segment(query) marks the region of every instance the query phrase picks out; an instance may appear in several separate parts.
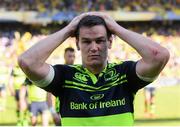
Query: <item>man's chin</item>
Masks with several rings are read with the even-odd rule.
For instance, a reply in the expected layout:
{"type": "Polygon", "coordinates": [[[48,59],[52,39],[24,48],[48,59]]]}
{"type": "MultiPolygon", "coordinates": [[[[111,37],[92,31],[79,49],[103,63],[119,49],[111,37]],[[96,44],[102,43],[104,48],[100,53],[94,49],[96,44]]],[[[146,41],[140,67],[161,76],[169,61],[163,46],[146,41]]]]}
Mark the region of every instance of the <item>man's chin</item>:
{"type": "Polygon", "coordinates": [[[98,61],[92,61],[89,65],[92,67],[98,67],[104,65],[100,62],[98,61]]]}

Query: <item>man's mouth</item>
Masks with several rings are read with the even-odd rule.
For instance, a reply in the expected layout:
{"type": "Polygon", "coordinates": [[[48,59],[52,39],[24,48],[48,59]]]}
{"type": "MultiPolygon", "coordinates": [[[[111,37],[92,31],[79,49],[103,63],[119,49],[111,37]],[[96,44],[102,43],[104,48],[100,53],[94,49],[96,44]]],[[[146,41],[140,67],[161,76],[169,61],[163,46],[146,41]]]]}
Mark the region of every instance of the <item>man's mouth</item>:
{"type": "Polygon", "coordinates": [[[97,58],[101,56],[99,55],[89,55],[88,57],[93,58],[97,58]]]}

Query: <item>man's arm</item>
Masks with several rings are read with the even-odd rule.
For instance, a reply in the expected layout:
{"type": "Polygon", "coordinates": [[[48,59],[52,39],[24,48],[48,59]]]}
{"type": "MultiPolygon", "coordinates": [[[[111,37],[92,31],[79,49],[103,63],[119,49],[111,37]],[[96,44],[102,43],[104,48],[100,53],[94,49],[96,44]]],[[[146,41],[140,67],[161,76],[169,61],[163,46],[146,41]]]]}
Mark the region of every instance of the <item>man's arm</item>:
{"type": "Polygon", "coordinates": [[[151,40],[150,39],[139,34],[126,29],[122,27],[118,24],[110,17],[106,15],[103,13],[93,12],[95,13],[89,13],[91,14],[98,15],[104,19],[107,25],[107,26],[111,32],[119,37],[131,46],[140,54],[142,58],[138,61],[136,68],[136,72],[138,75],[138,76],[148,80],[148,79],[152,79],[158,76],[168,61],[170,56],[168,50],[157,43],[151,40]]]}
{"type": "Polygon", "coordinates": [[[150,80],[158,76],[159,74],[165,66],[169,59],[170,55],[167,49],[163,47],[159,44],[146,37],[143,36],[137,33],[130,31],[119,26],[120,27],[116,28],[116,35],[117,35],[131,46],[139,53],[142,58],[139,60],[136,66],[136,73],[137,73],[139,77],[145,78],[146,80],[150,79],[150,80]]]}
{"type": "Polygon", "coordinates": [[[56,48],[63,43],[63,41],[67,39],[69,36],[73,35],[78,23],[83,16],[85,16],[85,14],[83,14],[79,16],[74,18],[71,22],[71,23],[61,30],[55,33],[50,35],[46,38],[40,41],[22,54],[23,55],[19,56],[18,61],[19,65],[24,72],[30,80],[37,81],[44,79],[48,74],[50,69],[50,66],[45,62],[47,59],[56,48]]]}
{"type": "Polygon", "coordinates": [[[26,109],[27,109],[28,106],[26,102],[26,98],[27,86],[26,86],[23,84],[20,89],[20,94],[19,92],[20,98],[20,109],[24,111],[26,109]]]}

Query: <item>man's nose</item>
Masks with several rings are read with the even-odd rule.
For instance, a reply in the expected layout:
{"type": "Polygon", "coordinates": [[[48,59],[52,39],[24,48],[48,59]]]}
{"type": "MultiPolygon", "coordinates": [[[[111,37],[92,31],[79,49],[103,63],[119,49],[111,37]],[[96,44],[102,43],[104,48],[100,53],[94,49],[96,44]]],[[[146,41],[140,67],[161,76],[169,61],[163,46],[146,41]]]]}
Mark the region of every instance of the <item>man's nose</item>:
{"type": "Polygon", "coordinates": [[[92,41],[91,46],[91,51],[97,51],[98,49],[98,44],[94,41],[92,41]]]}

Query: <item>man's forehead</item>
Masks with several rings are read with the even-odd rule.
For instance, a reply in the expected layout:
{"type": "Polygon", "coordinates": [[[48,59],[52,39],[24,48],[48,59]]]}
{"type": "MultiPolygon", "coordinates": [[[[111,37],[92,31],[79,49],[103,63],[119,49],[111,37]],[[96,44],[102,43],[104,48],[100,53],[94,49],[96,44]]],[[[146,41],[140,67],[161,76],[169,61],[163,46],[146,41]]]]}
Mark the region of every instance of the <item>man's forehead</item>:
{"type": "Polygon", "coordinates": [[[106,29],[102,26],[98,27],[100,26],[97,27],[85,28],[80,29],[80,33],[79,36],[82,40],[83,37],[83,39],[90,38],[95,38],[106,37],[107,35],[106,29]]]}
{"type": "Polygon", "coordinates": [[[79,29],[80,31],[79,30],[80,34],[85,33],[95,33],[102,32],[106,32],[106,28],[102,25],[97,25],[89,27],[84,26],[79,29]]]}
{"type": "Polygon", "coordinates": [[[81,37],[81,40],[95,40],[102,39],[106,39],[106,36],[99,36],[95,37],[87,37],[89,38],[85,37],[81,37]]]}
{"type": "Polygon", "coordinates": [[[69,50],[64,53],[70,55],[72,54],[76,54],[75,53],[74,51],[69,51],[69,50]]]}
{"type": "Polygon", "coordinates": [[[64,53],[74,53],[74,51],[68,50],[64,53]]]}

